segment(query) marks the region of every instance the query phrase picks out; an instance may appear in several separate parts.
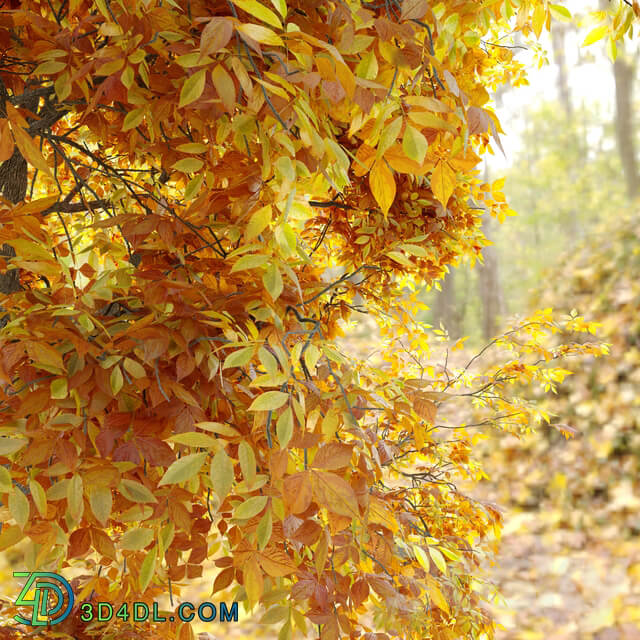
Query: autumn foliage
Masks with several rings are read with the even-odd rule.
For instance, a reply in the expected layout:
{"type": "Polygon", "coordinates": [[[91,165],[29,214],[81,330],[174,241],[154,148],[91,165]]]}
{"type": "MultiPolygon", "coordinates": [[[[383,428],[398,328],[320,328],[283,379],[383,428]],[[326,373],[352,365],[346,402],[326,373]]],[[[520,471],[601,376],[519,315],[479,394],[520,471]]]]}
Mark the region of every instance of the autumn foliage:
{"type": "MultiPolygon", "coordinates": [[[[596,345],[568,341],[553,349],[544,346],[545,334],[593,328],[577,317],[558,324],[543,311],[495,342],[514,353],[501,367],[474,375],[469,368],[429,367],[424,328],[414,320],[415,284],[431,283],[462,256],[481,257],[481,212],[502,217],[509,211],[498,185],[483,184],[477,166],[483,153],[499,143],[500,123],[488,104],[492,86],[524,78],[509,49],[489,45],[508,24],[528,36],[550,25],[549,5],[541,0],[330,2],[316,1],[27,0],[5,3],[0,11],[0,240],[3,246],[0,348],[0,488],[3,551],[27,539],[27,568],[83,566],[77,600],[148,601],[201,577],[205,565],[217,567],[213,591],[268,610],[282,640],[296,633],[324,638],[477,638],[493,634],[474,572],[499,513],[458,491],[451,477],[475,474],[471,438],[461,424],[458,439],[439,441],[436,416],[439,404],[465,394],[500,422],[505,411],[518,429],[542,414],[508,390],[533,381],[550,387],[565,374],[545,366],[564,354],[603,351],[596,345]],[[368,311],[379,322],[385,364],[378,367],[348,358],[334,345],[354,311],[368,311]]],[[[104,627],[85,628],[76,614],[54,630],[83,638],[104,633],[104,627]]],[[[153,637],[191,638],[189,624],[168,623],[155,628],[153,637]]]]}

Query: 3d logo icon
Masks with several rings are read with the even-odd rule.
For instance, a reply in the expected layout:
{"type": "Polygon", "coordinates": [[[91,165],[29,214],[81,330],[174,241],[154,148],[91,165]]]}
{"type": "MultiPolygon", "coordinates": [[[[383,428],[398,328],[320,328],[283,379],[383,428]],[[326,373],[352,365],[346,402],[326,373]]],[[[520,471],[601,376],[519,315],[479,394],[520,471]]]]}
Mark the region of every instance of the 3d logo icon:
{"type": "Polygon", "coordinates": [[[41,626],[54,625],[63,621],[71,612],[74,602],[74,596],[71,586],[68,581],[58,574],[49,572],[13,572],[14,577],[27,578],[26,582],[15,602],[16,606],[32,607],[31,620],[18,615],[14,617],[20,623],[32,626],[41,626]],[[49,600],[53,593],[55,601],[51,607],[49,600]],[[32,598],[27,597],[31,590],[35,591],[32,598]],[[63,611],[65,603],[65,591],[66,593],[66,606],[63,611]]]}

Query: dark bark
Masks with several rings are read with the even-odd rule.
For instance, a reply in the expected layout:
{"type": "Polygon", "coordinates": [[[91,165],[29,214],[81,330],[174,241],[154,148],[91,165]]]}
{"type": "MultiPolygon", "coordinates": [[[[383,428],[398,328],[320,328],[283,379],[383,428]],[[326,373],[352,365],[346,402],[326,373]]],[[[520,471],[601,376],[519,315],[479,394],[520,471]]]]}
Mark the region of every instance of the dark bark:
{"type": "MultiPolygon", "coordinates": [[[[0,190],[5,198],[13,203],[17,203],[25,199],[27,188],[27,163],[16,148],[11,158],[0,165],[0,190]]],[[[5,272],[0,273],[0,293],[7,295],[20,290],[19,269],[10,269],[5,272]]],[[[15,250],[9,245],[3,244],[0,252],[0,256],[6,260],[15,256],[15,250]]]]}
{"type": "MultiPolygon", "coordinates": [[[[27,192],[28,176],[28,170],[27,163],[15,146],[13,156],[0,165],[0,191],[4,198],[15,204],[24,200],[27,192]]],[[[40,98],[49,96],[52,92],[52,87],[43,87],[29,88],[23,95],[10,97],[4,85],[0,80],[0,101],[2,105],[2,116],[7,116],[4,112],[4,104],[7,99],[13,103],[24,107],[35,114],[40,98]]],[[[10,269],[5,272],[0,272],[0,293],[7,295],[20,290],[19,269],[10,269]]],[[[52,113],[56,113],[58,118],[63,114],[55,110],[50,103],[46,102],[39,116],[44,116],[44,124],[39,129],[50,127],[56,120],[52,118],[52,113]]],[[[15,250],[10,246],[4,243],[0,251],[0,257],[7,259],[15,256],[15,250]]],[[[31,125],[41,125],[43,118],[34,121],[31,117],[31,125]]]]}

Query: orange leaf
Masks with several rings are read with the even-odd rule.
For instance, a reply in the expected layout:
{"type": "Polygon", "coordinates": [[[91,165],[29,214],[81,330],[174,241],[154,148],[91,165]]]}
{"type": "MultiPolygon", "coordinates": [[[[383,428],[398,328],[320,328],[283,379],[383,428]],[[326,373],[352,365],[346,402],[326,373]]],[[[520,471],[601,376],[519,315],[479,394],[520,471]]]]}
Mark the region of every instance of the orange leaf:
{"type": "Polygon", "coordinates": [[[293,561],[284,551],[277,549],[267,549],[258,555],[258,560],[264,571],[269,575],[275,577],[282,577],[290,574],[296,571],[297,567],[293,561]]]}
{"type": "Polygon", "coordinates": [[[358,505],[355,493],[352,487],[343,479],[337,475],[329,472],[317,471],[311,471],[310,476],[314,497],[320,505],[337,514],[354,518],[359,518],[359,512],[358,505]]]}
{"type": "Polygon", "coordinates": [[[16,144],[21,154],[27,162],[37,169],[49,176],[52,177],[51,171],[45,159],[29,134],[21,127],[12,124],[12,130],[16,144]]]}

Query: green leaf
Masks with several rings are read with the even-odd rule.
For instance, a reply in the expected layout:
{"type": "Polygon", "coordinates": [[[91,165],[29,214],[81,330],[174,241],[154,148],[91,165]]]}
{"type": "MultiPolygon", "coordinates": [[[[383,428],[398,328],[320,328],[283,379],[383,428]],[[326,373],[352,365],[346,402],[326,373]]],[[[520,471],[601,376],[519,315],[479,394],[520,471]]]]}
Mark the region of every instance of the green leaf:
{"type": "Polygon", "coordinates": [[[267,546],[272,534],[272,516],[271,509],[267,509],[260,521],[256,530],[258,546],[261,551],[267,546]]]}
{"type": "Polygon", "coordinates": [[[27,445],[28,441],[24,439],[0,437],[0,455],[7,456],[12,454],[18,451],[27,445]]]}
{"type": "Polygon", "coordinates": [[[271,2],[278,11],[283,18],[285,18],[287,14],[287,8],[286,1],[284,0],[271,0],[271,2]]]}
{"type": "Polygon", "coordinates": [[[157,503],[157,499],[149,489],[141,483],[128,479],[123,479],[120,483],[118,488],[121,494],[130,501],[138,503],[157,503]]]}
{"type": "Polygon", "coordinates": [[[52,399],[63,399],[67,397],[68,393],[68,383],[66,378],[57,378],[51,382],[50,386],[51,394],[50,394],[52,399]]]}
{"type": "Polygon", "coordinates": [[[140,363],[129,358],[125,358],[124,363],[124,367],[127,372],[128,373],[135,378],[142,378],[146,376],[146,372],[144,368],[140,363]]]}
{"type": "Polygon", "coordinates": [[[112,510],[112,495],[110,487],[100,486],[91,487],[89,494],[89,502],[93,513],[99,522],[104,526],[106,526],[112,510]]]}
{"type": "Polygon", "coordinates": [[[217,495],[222,500],[227,496],[233,484],[234,478],[234,465],[223,448],[215,454],[211,463],[210,476],[213,488],[217,495]]]}
{"type": "Polygon", "coordinates": [[[202,453],[190,454],[179,459],[172,463],[163,476],[158,485],[159,486],[170,484],[175,484],[186,481],[198,474],[208,454],[205,452],[202,453]]]}
{"type": "Polygon", "coordinates": [[[139,527],[126,531],[120,539],[118,547],[123,550],[141,550],[150,544],[154,538],[154,532],[152,529],[139,527]]]}
{"type": "Polygon", "coordinates": [[[272,219],[272,209],[271,205],[267,205],[254,212],[248,222],[245,232],[245,240],[250,241],[259,235],[268,226],[272,219]]]}
{"type": "Polygon", "coordinates": [[[233,352],[226,357],[222,367],[222,369],[233,367],[239,367],[244,366],[249,363],[254,354],[255,350],[255,346],[248,346],[233,352]]]}
{"type": "Polygon", "coordinates": [[[174,442],[188,446],[208,448],[218,448],[219,446],[216,438],[210,436],[199,432],[184,432],[186,433],[177,434],[168,438],[169,442],[174,442]]]}
{"type": "Polygon", "coordinates": [[[195,158],[185,158],[180,160],[173,164],[171,168],[184,173],[193,173],[199,171],[204,165],[203,159],[195,158]]]}
{"type": "Polygon", "coordinates": [[[206,69],[201,69],[188,77],[183,86],[180,94],[179,107],[181,108],[190,104],[197,100],[202,94],[204,90],[206,77],[206,69]]]}
{"type": "Polygon", "coordinates": [[[377,158],[380,158],[388,148],[396,142],[401,130],[403,121],[403,117],[399,116],[383,129],[377,147],[377,158]]]}
{"type": "Polygon", "coordinates": [[[268,496],[253,496],[234,509],[234,517],[238,519],[250,519],[254,517],[263,510],[266,505],[268,500],[268,496]]]}
{"type": "Polygon", "coordinates": [[[131,111],[125,117],[123,122],[122,131],[127,131],[136,127],[141,123],[144,117],[145,113],[145,108],[139,108],[131,111]]]}
{"type": "Polygon", "coordinates": [[[283,290],[283,282],[282,275],[277,265],[271,262],[268,267],[262,278],[263,283],[265,287],[274,301],[280,296],[283,290]]]}
{"type": "Polygon", "coordinates": [[[424,161],[425,156],[428,149],[428,143],[426,137],[418,130],[411,125],[407,125],[402,144],[405,155],[410,159],[421,165],[424,161]]]}
{"type": "Polygon", "coordinates": [[[84,509],[84,502],[83,481],[81,476],[76,473],[71,478],[67,486],[66,496],[67,500],[67,505],[69,513],[75,522],[79,522],[82,517],[84,509]]]}
{"type": "Polygon", "coordinates": [[[261,267],[269,261],[269,256],[258,254],[254,254],[250,255],[247,255],[240,258],[235,262],[231,270],[231,273],[243,270],[249,270],[261,267]]]}
{"type": "MultiPolygon", "coordinates": [[[[4,466],[0,466],[0,493],[9,493],[12,489],[13,485],[11,476],[8,470],[4,466]]],[[[23,442],[26,444],[26,441],[20,441],[23,442]]]]}
{"type": "Polygon", "coordinates": [[[30,508],[29,502],[25,495],[18,487],[14,487],[9,494],[8,507],[11,515],[20,529],[24,529],[24,527],[27,523],[29,518],[30,508]]]}
{"type": "Polygon", "coordinates": [[[571,21],[572,17],[571,12],[567,8],[557,4],[550,4],[549,6],[552,16],[557,19],[561,21],[571,21]]]}
{"type": "Polygon", "coordinates": [[[119,365],[116,365],[112,370],[110,377],[110,385],[114,396],[116,396],[122,388],[124,383],[124,379],[119,365]]]}
{"type": "Polygon", "coordinates": [[[256,461],[254,452],[251,446],[246,441],[242,441],[238,448],[238,456],[243,477],[249,485],[255,480],[256,472],[256,461]]]}
{"type": "Polygon", "coordinates": [[[249,407],[249,411],[268,411],[277,409],[284,405],[289,398],[289,394],[278,391],[269,391],[262,394],[255,399],[249,407]]]}
{"type": "Polygon", "coordinates": [[[29,481],[29,489],[35,505],[37,509],[41,516],[45,517],[47,512],[47,501],[46,494],[41,484],[34,479],[29,481]]]}
{"type": "Polygon", "coordinates": [[[276,431],[281,449],[285,449],[293,434],[293,413],[291,408],[287,407],[277,420],[276,431]]]}
{"type": "Polygon", "coordinates": [[[139,581],[140,593],[144,592],[149,585],[154,575],[157,555],[157,546],[154,546],[147,554],[144,559],[140,568],[139,581]]]}

